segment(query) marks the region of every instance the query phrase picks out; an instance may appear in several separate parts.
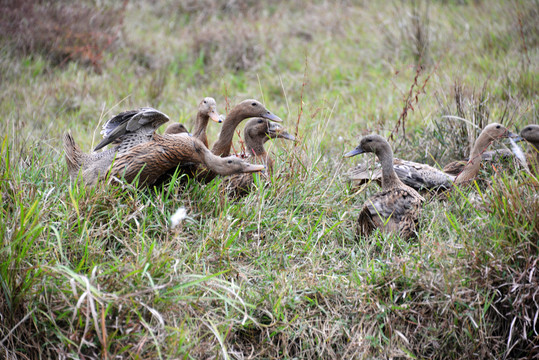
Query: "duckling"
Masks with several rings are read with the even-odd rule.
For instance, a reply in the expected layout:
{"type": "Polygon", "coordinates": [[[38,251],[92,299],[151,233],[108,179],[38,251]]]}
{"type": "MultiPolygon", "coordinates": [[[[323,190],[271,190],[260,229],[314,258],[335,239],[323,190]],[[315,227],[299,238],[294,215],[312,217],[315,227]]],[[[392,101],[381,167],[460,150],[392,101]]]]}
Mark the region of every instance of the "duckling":
{"type": "Polygon", "coordinates": [[[126,152],[132,147],[145,142],[150,141],[156,129],[169,120],[168,116],[152,108],[140,108],[142,109],[126,111],[114,116],[106,122],[101,133],[104,135],[104,139],[96,146],[95,150],[100,149],[109,144],[114,144],[115,146],[102,152],[88,154],[83,152],[76,144],[71,134],[66,132],[63,139],[65,156],[69,174],[72,179],[76,179],[81,168],[84,173],[88,168],[97,169],[105,169],[110,166],[116,154],[126,152]]]}
{"type": "MultiPolygon", "coordinates": [[[[494,123],[486,126],[481,133],[474,144],[470,158],[471,158],[459,174],[452,175],[428,165],[399,159],[394,159],[393,163],[396,174],[405,184],[417,190],[446,190],[452,187],[453,183],[462,183],[467,182],[475,178],[479,171],[479,166],[482,158],[481,154],[492,142],[502,138],[512,137],[517,136],[509,131],[501,124],[494,123]]],[[[352,181],[361,183],[371,179],[379,181],[382,172],[377,169],[369,170],[362,166],[349,169],[348,176],[352,181]]]]}
{"type": "Polygon", "coordinates": [[[382,178],[382,191],[370,197],[363,206],[358,218],[358,232],[366,238],[374,229],[379,228],[385,232],[396,232],[402,237],[408,239],[415,235],[422,204],[425,200],[416,190],[406,185],[400,180],[395,171],[393,164],[393,153],[390,145],[384,138],[378,135],[369,135],[362,138],[358,147],[344,155],[344,157],[349,157],[368,152],[375,153],[381,163],[382,169],[381,180],[382,178]]]}
{"type": "MultiPolygon", "coordinates": [[[[202,141],[207,148],[208,146],[208,141],[206,131],[207,125],[210,118],[215,122],[222,123],[222,119],[216,109],[217,105],[215,100],[210,97],[205,97],[200,103],[198,107],[197,117],[195,123],[195,128],[192,134],[194,137],[202,141]]],[[[168,126],[164,133],[165,134],[171,134],[187,132],[186,128],[181,124],[176,123],[168,126]]]]}
{"type": "MultiPolygon", "coordinates": [[[[249,162],[264,164],[268,173],[271,175],[273,170],[274,161],[265,150],[264,145],[269,139],[273,139],[280,138],[295,141],[295,137],[290,134],[279,124],[275,123],[263,118],[253,118],[248,121],[244,130],[244,141],[249,162]]],[[[245,194],[251,189],[253,182],[253,176],[250,174],[237,174],[229,177],[225,180],[227,190],[236,195],[241,195],[245,194]]]]}

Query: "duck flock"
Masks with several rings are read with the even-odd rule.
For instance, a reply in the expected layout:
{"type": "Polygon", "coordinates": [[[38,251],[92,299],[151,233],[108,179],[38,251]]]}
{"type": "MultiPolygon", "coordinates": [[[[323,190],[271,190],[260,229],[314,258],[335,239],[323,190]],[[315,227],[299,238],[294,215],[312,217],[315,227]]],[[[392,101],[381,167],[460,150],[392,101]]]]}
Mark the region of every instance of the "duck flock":
{"type": "MultiPolygon", "coordinates": [[[[231,194],[240,195],[248,193],[254,183],[252,174],[264,170],[271,175],[274,162],[264,148],[266,140],[279,138],[295,141],[295,137],[288,133],[279,123],[281,119],[256,100],[248,99],[237,104],[224,119],[217,111],[216,101],[209,96],[200,102],[193,133],[189,133],[184,125],[177,123],[169,125],[162,136],[155,131],[169,120],[168,116],[155,109],[147,107],[123,112],[109,119],[102,128],[103,139],[90,154],[83,152],[76,144],[70,132],[64,135],[65,158],[71,179],[76,180],[80,177],[85,184],[91,186],[109,180],[135,182],[140,186],[154,185],[168,179],[176,170],[200,181],[209,181],[219,175],[224,175],[226,187],[231,194]],[[245,119],[250,119],[244,129],[244,142],[247,153],[242,156],[230,155],[234,133],[238,125],[245,119]],[[206,129],[210,119],[223,125],[218,139],[210,149],[206,129]],[[109,149],[96,152],[108,145],[109,149]]],[[[539,125],[529,125],[523,128],[519,136],[512,133],[501,124],[493,123],[486,126],[476,140],[468,160],[450,163],[441,170],[427,165],[394,158],[391,145],[380,135],[369,135],[362,138],[358,147],[343,156],[348,157],[369,152],[377,156],[380,163],[373,168],[362,165],[354,167],[348,171],[348,176],[355,184],[376,180],[383,190],[368,198],[360,211],[357,224],[358,235],[367,236],[375,229],[397,233],[404,238],[414,238],[424,198],[419,192],[446,190],[457,184],[465,184],[475,179],[479,172],[481,161],[494,155],[486,150],[493,142],[506,138],[512,138],[516,141],[525,140],[530,144],[529,167],[536,175],[539,168],[539,125]]]]}

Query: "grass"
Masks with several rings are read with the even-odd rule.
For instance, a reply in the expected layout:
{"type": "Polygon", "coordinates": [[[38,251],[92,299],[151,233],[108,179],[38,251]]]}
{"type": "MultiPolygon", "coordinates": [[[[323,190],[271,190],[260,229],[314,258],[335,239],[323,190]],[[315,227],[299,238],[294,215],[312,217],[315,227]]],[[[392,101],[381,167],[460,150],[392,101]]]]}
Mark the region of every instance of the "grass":
{"type": "MultiPolygon", "coordinates": [[[[390,137],[398,157],[443,165],[468,153],[476,128],[446,115],[461,117],[477,125],[498,121],[515,131],[537,120],[537,3],[475,1],[355,3],[273,1],[269,3],[222,0],[211,6],[206,2],[128,2],[120,9],[101,4],[94,14],[122,17],[112,29],[98,29],[101,37],[115,40],[80,57],[29,47],[0,37],[1,117],[0,220],[0,352],[5,359],[28,358],[308,358],[524,358],[537,355],[537,313],[539,205],[537,178],[509,164],[483,168],[478,184],[459,188],[425,203],[417,241],[407,242],[394,235],[375,233],[368,239],[355,237],[354,224],[364,200],[378,190],[374,183],[355,190],[343,175],[354,163],[341,155],[356,146],[360,136],[372,132],[390,137]],[[222,114],[244,98],[257,98],[284,120],[284,126],[301,140],[296,144],[276,140],[267,144],[277,166],[269,185],[260,180],[250,194],[237,200],[226,195],[221,178],[204,185],[193,180],[143,190],[111,184],[88,188],[69,181],[61,145],[61,134],[70,129],[80,147],[88,151],[98,140],[100,123],[122,110],[150,105],[191,127],[198,103],[205,96],[215,97],[222,114]],[[186,207],[188,217],[173,229],[169,218],[180,207],[186,207]]],[[[218,125],[209,124],[209,140],[217,138],[218,125]]],[[[84,21],[74,28],[85,33],[84,21]]],[[[87,2],[84,11],[97,5],[87,2]]]]}

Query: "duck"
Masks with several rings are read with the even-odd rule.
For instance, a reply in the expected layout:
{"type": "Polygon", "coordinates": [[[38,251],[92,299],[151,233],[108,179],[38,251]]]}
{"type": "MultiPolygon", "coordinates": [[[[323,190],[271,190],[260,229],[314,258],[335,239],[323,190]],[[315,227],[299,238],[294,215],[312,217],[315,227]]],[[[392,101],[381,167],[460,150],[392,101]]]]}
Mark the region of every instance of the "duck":
{"type": "MultiPolygon", "coordinates": [[[[469,160],[459,173],[453,175],[428,165],[396,158],[393,160],[394,170],[403,183],[419,191],[427,191],[448,190],[455,184],[460,184],[468,182],[474,179],[478,175],[480,163],[482,158],[481,154],[489,147],[491,143],[502,138],[513,137],[517,137],[502,125],[497,123],[493,123],[486,126],[476,140],[469,160]]],[[[382,171],[379,166],[373,169],[370,169],[363,165],[352,168],[348,172],[348,176],[351,181],[361,183],[365,182],[371,179],[375,180],[379,183],[382,176],[382,171]]]]}
{"type": "Polygon", "coordinates": [[[363,205],[357,220],[358,225],[357,232],[366,238],[377,228],[386,233],[398,233],[402,238],[409,239],[417,235],[417,227],[422,205],[425,200],[416,190],[402,182],[396,174],[393,163],[393,152],[389,143],[381,136],[374,134],[362,138],[359,145],[353,150],[345,154],[344,157],[351,157],[360,154],[370,152],[376,154],[381,164],[381,183],[382,190],[369,198],[363,205]]]}
{"type": "Polygon", "coordinates": [[[217,141],[213,145],[211,150],[214,155],[226,157],[230,155],[230,151],[234,134],[236,128],[243,120],[254,117],[259,117],[276,122],[283,122],[280,118],[265,108],[259,101],[252,99],[247,99],[236,105],[225,118],[222,128],[217,141]]]}
{"type": "Polygon", "coordinates": [[[175,168],[183,162],[202,164],[211,171],[219,175],[230,175],[238,173],[251,173],[261,171],[265,169],[264,165],[251,164],[234,156],[220,157],[215,155],[199,140],[187,134],[162,135],[154,134],[152,141],[134,146],[130,151],[117,156],[110,170],[111,174],[117,177],[123,177],[129,184],[139,177],[139,185],[152,185],[162,177],[168,171],[175,168]]]}
{"type": "MultiPolygon", "coordinates": [[[[249,118],[259,117],[276,122],[283,122],[280,118],[271,112],[261,103],[254,99],[247,99],[234,106],[224,120],[218,139],[213,145],[211,150],[213,154],[217,156],[226,157],[230,155],[230,151],[234,134],[237,127],[241,122],[249,118]]],[[[180,166],[180,172],[189,176],[195,178],[199,181],[208,182],[215,178],[218,174],[213,172],[198,165],[189,164],[180,166]]]]}
{"type": "Polygon", "coordinates": [[[520,136],[531,145],[528,151],[528,163],[531,170],[535,172],[536,175],[539,175],[539,125],[531,124],[523,128],[520,133],[520,136]]]}
{"type": "MultiPolygon", "coordinates": [[[[512,151],[508,149],[497,149],[486,151],[480,155],[483,162],[493,162],[499,159],[511,159],[514,155],[512,151]]],[[[468,162],[469,158],[464,160],[456,161],[451,162],[443,167],[442,171],[448,174],[456,176],[456,175],[460,174],[468,162]]]]}
{"type": "MultiPolygon", "coordinates": [[[[143,118],[147,113],[157,123],[164,123],[164,119],[158,119],[155,112],[149,112],[147,107],[138,112],[132,111],[119,114],[120,118],[111,122],[126,130],[117,132],[115,137],[112,126],[103,126],[108,128],[106,145],[117,144],[104,152],[85,154],[77,145],[69,132],[64,135],[64,147],[69,174],[72,179],[76,179],[81,170],[84,184],[94,185],[109,173],[116,177],[124,175],[127,182],[132,182],[141,170],[140,185],[150,185],[167,171],[175,167],[181,162],[201,163],[213,172],[220,175],[229,175],[241,172],[253,172],[262,171],[265,167],[261,165],[253,165],[235,157],[223,158],[213,155],[209,149],[199,140],[185,132],[161,135],[145,130],[145,136],[136,135],[137,129],[133,130],[127,125],[131,122],[137,122],[147,126],[148,122],[143,118]],[[126,147],[125,141],[130,144],[126,147]]],[[[168,116],[160,112],[162,117],[168,120],[168,116]]]]}
{"type": "Polygon", "coordinates": [[[103,126],[102,133],[104,137],[91,154],[85,153],[78,147],[70,132],[64,133],[63,142],[64,152],[69,174],[71,179],[76,179],[80,170],[85,171],[89,168],[98,169],[104,169],[110,167],[116,155],[127,151],[132,147],[151,140],[157,128],[169,121],[169,117],[158,110],[148,107],[122,112],[110,118],[103,126]],[[101,152],[94,152],[110,144],[115,146],[101,152]]]}
{"type": "Polygon", "coordinates": [[[172,123],[174,124],[170,124],[166,129],[165,128],[164,135],[171,135],[176,134],[189,133],[189,132],[185,126],[183,124],[179,123],[172,123]]]}
{"type": "MultiPolygon", "coordinates": [[[[206,130],[209,120],[210,119],[218,123],[222,123],[222,119],[217,111],[217,105],[215,99],[210,97],[206,97],[199,103],[197,115],[195,123],[195,127],[193,131],[192,136],[202,141],[207,148],[208,146],[208,140],[206,130]]],[[[188,132],[186,128],[181,124],[175,123],[168,126],[164,133],[165,134],[176,134],[181,133],[188,132]]]]}
{"type": "MultiPolygon", "coordinates": [[[[266,151],[264,145],[268,140],[278,138],[295,141],[295,137],[287,132],[281,125],[264,118],[252,118],[246,124],[244,130],[244,142],[246,150],[246,160],[252,163],[262,164],[266,166],[266,171],[270,176],[273,172],[274,161],[266,151]]],[[[236,174],[226,178],[225,182],[227,191],[238,196],[248,193],[253,184],[253,176],[250,174],[236,174]]]]}

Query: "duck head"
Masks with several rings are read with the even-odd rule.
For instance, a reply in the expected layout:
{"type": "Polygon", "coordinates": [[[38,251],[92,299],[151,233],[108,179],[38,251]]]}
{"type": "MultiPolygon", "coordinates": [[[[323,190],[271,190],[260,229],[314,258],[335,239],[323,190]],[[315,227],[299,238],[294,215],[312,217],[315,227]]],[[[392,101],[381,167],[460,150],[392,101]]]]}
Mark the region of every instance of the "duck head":
{"type": "Polygon", "coordinates": [[[246,138],[254,139],[261,138],[264,142],[270,139],[282,138],[290,140],[295,141],[295,137],[285,131],[284,127],[277,123],[268,120],[264,118],[253,118],[246,123],[245,130],[246,138]]]}
{"type": "Polygon", "coordinates": [[[215,122],[220,123],[224,122],[222,118],[217,111],[217,106],[216,102],[213,98],[209,97],[205,97],[200,103],[198,109],[201,114],[206,115],[215,122]]]}
{"type": "Polygon", "coordinates": [[[520,135],[523,139],[529,142],[535,146],[539,146],[539,125],[531,124],[533,125],[528,125],[521,130],[520,135]]]}
{"type": "Polygon", "coordinates": [[[168,126],[165,131],[164,134],[169,135],[186,133],[189,134],[188,130],[186,128],[183,124],[179,123],[175,123],[168,126]]]}
{"type": "Polygon", "coordinates": [[[272,113],[262,104],[258,101],[253,99],[248,99],[243,101],[234,107],[232,111],[241,114],[241,118],[260,117],[269,120],[277,122],[283,122],[279,117],[272,113]]]}
{"type": "Polygon", "coordinates": [[[504,138],[512,138],[515,140],[519,140],[520,138],[518,135],[511,132],[505,127],[498,123],[493,123],[484,127],[479,137],[483,137],[483,136],[491,142],[497,140],[504,138]]]}
{"type": "Polygon", "coordinates": [[[263,165],[252,164],[242,160],[240,158],[233,156],[228,156],[230,157],[223,158],[219,165],[216,166],[216,171],[222,175],[230,175],[240,173],[250,173],[259,172],[265,169],[265,166],[263,165]]]}
{"type": "Polygon", "coordinates": [[[350,157],[364,153],[370,152],[378,155],[382,151],[392,151],[388,143],[382,136],[376,135],[369,135],[364,137],[360,140],[360,144],[353,150],[343,155],[345,157],[350,157]]]}

